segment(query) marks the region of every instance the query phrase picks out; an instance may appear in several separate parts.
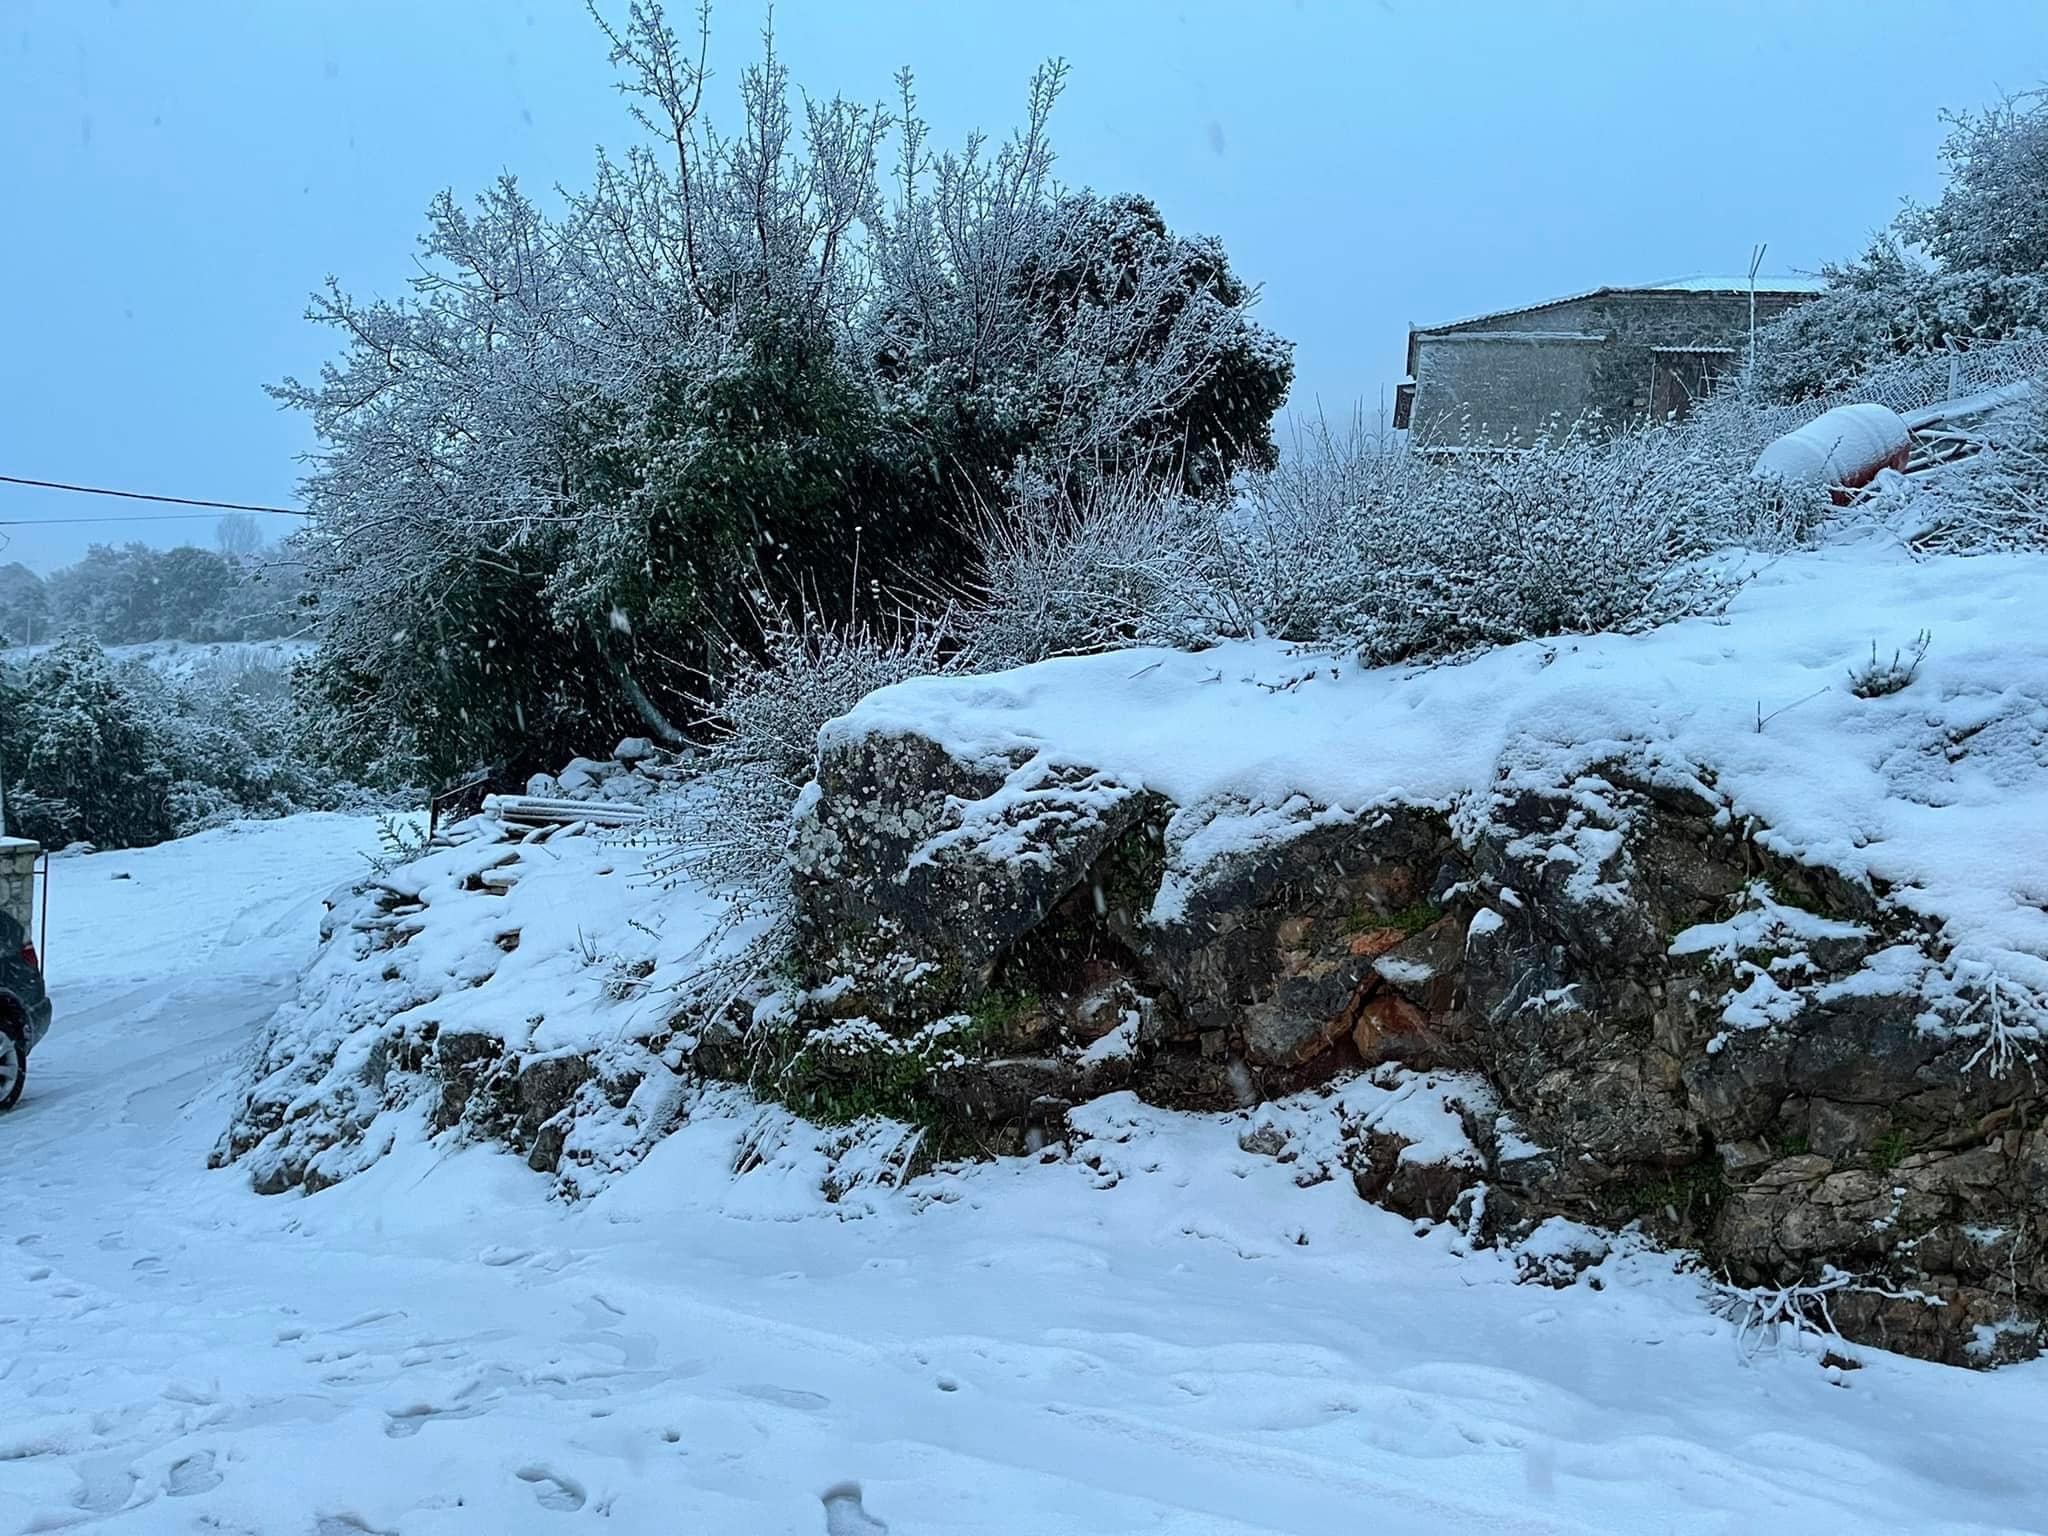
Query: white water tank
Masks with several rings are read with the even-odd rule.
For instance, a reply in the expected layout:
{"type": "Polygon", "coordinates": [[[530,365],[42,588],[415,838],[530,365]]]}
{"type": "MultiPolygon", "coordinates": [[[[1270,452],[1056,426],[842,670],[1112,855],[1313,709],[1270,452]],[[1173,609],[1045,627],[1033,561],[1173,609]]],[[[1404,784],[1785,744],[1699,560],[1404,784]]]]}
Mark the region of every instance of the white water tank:
{"type": "Polygon", "coordinates": [[[1755,473],[1797,483],[1852,490],[1870,483],[1883,468],[1904,469],[1913,439],[1908,423],[1895,411],[1879,403],[1861,402],[1835,407],[1768,445],[1756,463],[1755,473]]]}

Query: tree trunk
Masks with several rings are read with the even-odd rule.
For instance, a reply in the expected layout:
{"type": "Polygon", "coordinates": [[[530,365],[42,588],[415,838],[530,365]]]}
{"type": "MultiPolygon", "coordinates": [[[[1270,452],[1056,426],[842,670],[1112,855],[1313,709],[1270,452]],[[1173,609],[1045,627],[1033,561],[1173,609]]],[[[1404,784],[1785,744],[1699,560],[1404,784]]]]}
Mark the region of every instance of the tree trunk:
{"type": "Polygon", "coordinates": [[[619,686],[641,720],[660,743],[670,748],[681,749],[691,745],[683,733],[673,725],[637,682],[624,662],[615,656],[601,634],[597,634],[596,642],[599,652],[611,670],[619,686]]]}

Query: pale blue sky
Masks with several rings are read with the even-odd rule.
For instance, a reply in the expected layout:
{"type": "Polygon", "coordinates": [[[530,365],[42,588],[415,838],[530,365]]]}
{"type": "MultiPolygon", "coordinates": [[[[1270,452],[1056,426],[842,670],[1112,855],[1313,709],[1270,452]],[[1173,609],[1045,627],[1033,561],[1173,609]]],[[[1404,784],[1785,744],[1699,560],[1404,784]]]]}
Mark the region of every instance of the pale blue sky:
{"type": "MultiPolygon", "coordinates": [[[[1264,286],[1264,321],[1298,343],[1297,408],[1372,409],[1401,370],[1405,326],[1598,285],[1742,268],[1753,241],[1769,241],[1771,270],[1806,270],[1856,249],[1907,194],[1937,185],[1938,108],[1973,104],[2048,76],[2048,4],[1943,2],[1933,47],[1926,5],[1880,0],[1649,3],[1050,0],[1008,4],[947,0],[787,0],[777,9],[779,46],[812,92],[885,96],[897,65],[917,70],[924,111],[944,136],[1011,127],[1033,65],[1057,53],[1074,65],[1055,133],[1066,181],[1153,196],[1176,228],[1221,235],[1239,272],[1264,286]]],[[[360,293],[399,289],[428,197],[443,185],[471,191],[505,168],[533,185],[585,179],[594,146],[631,137],[598,37],[575,0],[0,0],[0,473],[288,504],[309,434],[261,393],[264,382],[316,367],[330,340],[300,319],[306,293],[331,271],[360,293]]],[[[45,568],[76,557],[92,538],[209,539],[206,520],[14,528],[0,556],[45,568]]],[[[722,0],[714,56],[726,88],[757,49],[760,0],[722,0]]],[[[121,505],[0,487],[0,520],[121,514],[121,505]]]]}

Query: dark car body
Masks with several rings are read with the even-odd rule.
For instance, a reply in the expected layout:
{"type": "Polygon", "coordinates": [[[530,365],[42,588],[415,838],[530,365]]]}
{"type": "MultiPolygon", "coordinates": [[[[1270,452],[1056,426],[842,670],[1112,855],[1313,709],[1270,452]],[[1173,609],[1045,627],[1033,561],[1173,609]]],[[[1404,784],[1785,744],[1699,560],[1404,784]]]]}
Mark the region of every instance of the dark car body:
{"type": "Polygon", "coordinates": [[[40,968],[33,961],[34,953],[21,926],[5,912],[0,912],[0,1023],[15,1025],[21,1031],[24,1048],[30,1052],[48,1031],[52,1010],[40,968]]]}

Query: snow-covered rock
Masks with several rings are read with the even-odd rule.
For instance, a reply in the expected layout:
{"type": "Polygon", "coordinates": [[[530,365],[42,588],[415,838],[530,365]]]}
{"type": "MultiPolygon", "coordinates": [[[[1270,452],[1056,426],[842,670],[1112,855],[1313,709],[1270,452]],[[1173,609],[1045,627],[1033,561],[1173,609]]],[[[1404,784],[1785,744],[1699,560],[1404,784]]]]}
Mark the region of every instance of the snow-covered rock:
{"type": "Polygon", "coordinates": [[[701,890],[666,884],[650,872],[646,851],[551,827],[523,829],[475,817],[417,859],[349,883],[330,896],[320,951],[292,1000],[274,1017],[215,1161],[241,1161],[259,1191],[322,1187],[359,1172],[421,1129],[499,1140],[570,1185],[588,1172],[598,1182],[641,1157],[682,1114],[680,1059],[668,1056],[687,988],[747,933],[701,890]]]}
{"type": "Polygon", "coordinates": [[[2048,569],[2038,558],[1915,563],[1875,550],[1834,550],[1781,561],[1715,622],[1498,652],[1459,667],[1368,673],[1259,644],[1062,660],[994,677],[921,679],[876,693],[823,733],[819,780],[798,813],[806,985],[863,1001],[867,1029],[907,1038],[933,1018],[1017,996],[1055,1025],[1032,1036],[1047,1062],[1076,1052],[1076,1001],[1113,981],[1140,1021],[1126,1080],[1155,1101],[1212,1108],[1283,1095],[1361,1064],[1479,1071],[1514,1118],[1471,1115],[1472,1159],[1428,1162],[1426,1178],[1382,1144],[1361,1191],[1438,1218],[1470,1191],[1479,1235],[1511,1234],[1552,1213],[1635,1221],[1702,1248],[1745,1283],[1778,1283],[1839,1268],[1863,1278],[1831,1302],[1842,1326],[1944,1359],[1981,1363],[1983,1328],[2007,1355],[2031,1350],[2048,1306],[2048,1266],[1993,1261],[1955,1233],[1994,1226],[2048,1237],[2048,1184],[2025,1172],[2048,1144],[2007,1128],[2029,1094],[2048,991],[2048,930],[2027,873],[2048,850],[2048,626],[2030,592],[2048,569]],[[1870,613],[1934,631],[1941,661],[1894,696],[1863,700],[1845,685],[1870,613]]]}

